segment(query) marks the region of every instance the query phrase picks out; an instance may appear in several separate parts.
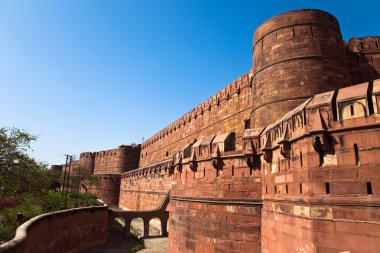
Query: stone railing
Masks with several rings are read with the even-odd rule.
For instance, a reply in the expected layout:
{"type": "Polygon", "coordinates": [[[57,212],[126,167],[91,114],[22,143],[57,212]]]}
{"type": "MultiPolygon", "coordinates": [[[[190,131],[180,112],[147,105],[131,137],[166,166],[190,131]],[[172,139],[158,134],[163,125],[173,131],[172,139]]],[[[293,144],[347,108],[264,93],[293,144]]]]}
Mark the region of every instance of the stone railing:
{"type": "Polygon", "coordinates": [[[39,215],[29,220],[20,226],[17,230],[15,238],[1,245],[0,246],[0,253],[37,253],[41,252],[70,253],[79,252],[106,242],[108,233],[108,206],[101,206],[99,207],[88,207],[71,209],[62,211],[39,215]]]}
{"type": "Polygon", "coordinates": [[[109,215],[110,219],[120,218],[124,219],[125,224],[124,229],[124,235],[129,236],[131,224],[132,220],[136,218],[140,218],[143,220],[144,232],[144,238],[149,237],[149,224],[150,220],[157,218],[161,220],[161,236],[168,236],[167,227],[169,216],[169,211],[166,210],[170,200],[170,189],[166,194],[164,198],[159,207],[151,210],[145,210],[141,211],[135,210],[117,210],[109,209],[109,215]]]}

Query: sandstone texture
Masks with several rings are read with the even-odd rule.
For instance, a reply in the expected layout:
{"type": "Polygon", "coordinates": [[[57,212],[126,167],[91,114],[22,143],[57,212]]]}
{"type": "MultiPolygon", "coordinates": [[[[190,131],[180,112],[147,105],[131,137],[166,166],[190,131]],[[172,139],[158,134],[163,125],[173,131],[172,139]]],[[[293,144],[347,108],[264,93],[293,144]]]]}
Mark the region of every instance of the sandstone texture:
{"type": "Polygon", "coordinates": [[[139,145],[125,146],[112,150],[82,153],[75,166],[84,166],[102,179],[90,189],[106,202],[124,209],[142,211],[158,208],[170,189],[168,236],[168,251],[172,253],[199,252],[314,252],[351,252],[372,253],[379,252],[380,228],[380,37],[351,38],[348,42],[343,41],[337,19],[330,14],[319,10],[295,10],[275,16],[256,29],[253,41],[253,67],[226,87],[139,145]]]}

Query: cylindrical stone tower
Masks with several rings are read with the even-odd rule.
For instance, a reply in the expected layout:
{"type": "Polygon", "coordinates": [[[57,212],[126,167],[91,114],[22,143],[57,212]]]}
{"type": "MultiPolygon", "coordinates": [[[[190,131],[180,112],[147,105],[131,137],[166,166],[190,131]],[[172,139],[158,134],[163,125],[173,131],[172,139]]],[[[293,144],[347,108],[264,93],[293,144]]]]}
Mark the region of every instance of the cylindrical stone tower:
{"type": "Polygon", "coordinates": [[[87,169],[88,171],[92,173],[94,172],[95,154],[90,152],[84,152],[80,154],[80,166],[87,169]]]}
{"type": "Polygon", "coordinates": [[[350,85],[350,74],[347,64],[346,53],[338,22],[335,17],[324,11],[307,9],[287,12],[274,17],[262,24],[256,31],[254,35],[253,48],[254,73],[253,82],[253,102],[251,114],[251,126],[258,127],[268,125],[299,105],[308,98],[318,93],[336,89],[350,85]]]}

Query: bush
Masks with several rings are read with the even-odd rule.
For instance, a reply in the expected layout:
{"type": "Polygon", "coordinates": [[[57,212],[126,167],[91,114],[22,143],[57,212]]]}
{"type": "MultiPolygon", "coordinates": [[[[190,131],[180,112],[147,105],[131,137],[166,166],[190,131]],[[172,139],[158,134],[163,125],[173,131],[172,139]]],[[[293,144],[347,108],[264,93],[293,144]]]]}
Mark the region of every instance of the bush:
{"type": "Polygon", "coordinates": [[[40,214],[73,208],[77,207],[94,206],[98,205],[95,194],[84,194],[72,193],[68,194],[68,198],[62,197],[62,192],[47,192],[42,195],[37,195],[30,194],[24,195],[21,199],[14,197],[9,197],[1,199],[1,203],[5,203],[4,205],[0,205],[0,244],[11,239],[15,236],[15,232],[18,226],[17,215],[18,213],[22,213],[24,217],[24,222],[40,214]]]}
{"type": "Polygon", "coordinates": [[[0,207],[14,207],[20,204],[21,203],[19,199],[15,197],[6,197],[2,199],[0,199],[0,207]]]}

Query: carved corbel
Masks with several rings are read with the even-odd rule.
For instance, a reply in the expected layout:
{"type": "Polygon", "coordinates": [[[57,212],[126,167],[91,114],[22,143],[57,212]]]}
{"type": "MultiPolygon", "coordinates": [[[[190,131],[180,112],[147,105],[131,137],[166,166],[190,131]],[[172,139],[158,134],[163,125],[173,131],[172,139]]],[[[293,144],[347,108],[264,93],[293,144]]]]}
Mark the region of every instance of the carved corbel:
{"type": "Polygon", "coordinates": [[[268,135],[265,142],[264,147],[261,149],[263,153],[263,157],[264,159],[267,163],[271,163],[272,162],[273,152],[271,142],[271,137],[269,133],[268,135]]]}
{"type": "Polygon", "coordinates": [[[252,170],[253,166],[253,165],[254,147],[252,139],[245,139],[244,142],[244,146],[243,155],[244,153],[246,163],[250,170],[252,170]]]}
{"type": "Polygon", "coordinates": [[[217,171],[222,170],[223,162],[221,156],[220,150],[219,149],[219,145],[217,145],[215,151],[213,152],[211,157],[212,165],[217,171]]]}
{"type": "Polygon", "coordinates": [[[243,153],[245,157],[245,160],[247,165],[250,169],[252,172],[252,169],[260,169],[260,166],[256,166],[260,163],[256,163],[256,161],[260,161],[260,156],[261,158],[262,153],[260,149],[260,133],[262,132],[263,128],[256,128],[254,129],[248,129],[244,130],[243,135],[243,153]]]}
{"type": "Polygon", "coordinates": [[[281,140],[278,141],[278,143],[280,146],[280,152],[283,157],[289,159],[290,157],[291,150],[290,135],[288,129],[289,129],[287,125],[283,134],[281,140]]]}
{"type": "Polygon", "coordinates": [[[196,153],[195,149],[193,149],[192,154],[190,158],[189,165],[190,165],[190,169],[194,172],[198,171],[197,170],[197,167],[198,165],[196,157],[196,153]]]}
{"type": "Polygon", "coordinates": [[[175,156],[173,156],[173,158],[170,162],[169,166],[169,170],[168,173],[169,171],[169,175],[173,175],[174,174],[175,166],[175,156]]]}
{"type": "Polygon", "coordinates": [[[328,139],[327,132],[328,127],[324,119],[321,114],[319,108],[313,119],[309,132],[312,136],[312,145],[315,151],[319,154],[320,165],[321,167],[324,162],[324,154],[330,151],[334,147],[330,147],[328,142],[327,145],[324,141],[328,139]]]}
{"type": "Polygon", "coordinates": [[[182,172],[182,155],[180,154],[178,163],[176,165],[177,169],[181,174],[182,172]]]}

